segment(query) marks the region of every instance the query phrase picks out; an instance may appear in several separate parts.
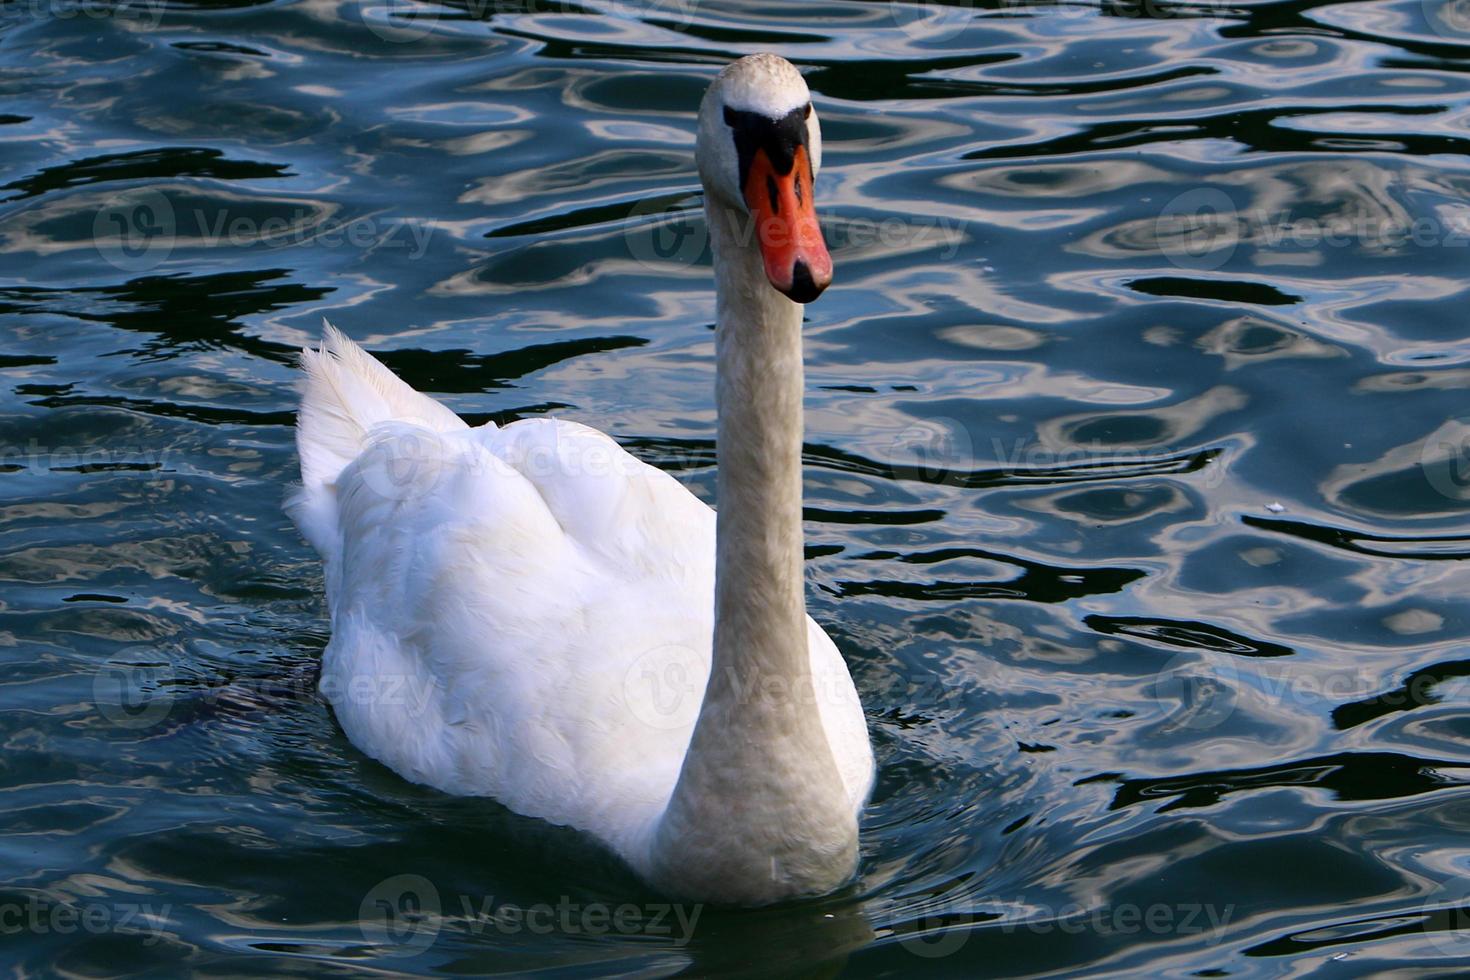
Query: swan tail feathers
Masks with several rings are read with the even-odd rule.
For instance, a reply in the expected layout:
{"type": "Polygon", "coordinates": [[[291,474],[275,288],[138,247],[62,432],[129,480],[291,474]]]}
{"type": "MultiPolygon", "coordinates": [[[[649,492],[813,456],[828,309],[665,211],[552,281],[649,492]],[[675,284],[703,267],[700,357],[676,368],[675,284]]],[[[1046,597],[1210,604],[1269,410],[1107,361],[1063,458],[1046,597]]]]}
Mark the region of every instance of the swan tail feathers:
{"type": "Polygon", "coordinates": [[[345,466],[360,454],[373,427],[386,422],[410,422],[441,433],[465,429],[468,425],[444,405],[414,390],[330,323],[325,323],[321,346],[301,352],[305,378],[297,425],[297,442],[303,486],[306,491],[332,484],[345,466]]]}
{"type": "Polygon", "coordinates": [[[302,483],[288,493],[284,507],[310,544],[327,560],[330,579],[332,561],[341,546],[336,482],[343,470],[368,446],[373,428],[386,423],[409,423],[441,433],[467,429],[466,423],[442,404],[412,388],[334,326],[324,321],[323,339],[317,348],[302,350],[301,361],[304,373],[296,436],[302,483]]]}

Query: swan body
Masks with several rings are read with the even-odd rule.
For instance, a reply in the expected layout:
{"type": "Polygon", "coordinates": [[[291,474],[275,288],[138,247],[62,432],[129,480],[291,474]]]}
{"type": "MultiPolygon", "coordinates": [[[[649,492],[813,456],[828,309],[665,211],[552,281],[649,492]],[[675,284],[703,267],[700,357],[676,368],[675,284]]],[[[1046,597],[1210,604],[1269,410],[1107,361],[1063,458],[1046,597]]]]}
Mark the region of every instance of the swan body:
{"type": "Polygon", "coordinates": [[[720,516],[670,476],[636,459],[603,433],[572,421],[541,419],[470,427],[441,404],[415,391],[330,325],[320,348],[303,352],[306,380],[297,430],[303,482],[287,508],[324,561],[333,636],[323,657],[321,687],[353,744],[408,779],[454,794],[492,796],[516,812],[580,829],[601,840],[647,880],[673,894],[711,901],[758,904],[835,888],[855,867],[857,818],[872,785],[873,761],[861,704],[840,652],[803,609],[800,524],[800,308],[780,292],[820,291],[831,272],[807,237],[793,236],[795,251],[758,248],[714,227],[740,216],[742,155],[766,138],[758,117],[786,118],[809,99],[799,75],[782,59],[756,55],[725,70],[701,107],[700,160],[715,247],[718,310],[720,516]],[[737,147],[724,111],[733,107],[746,144],[737,147]]]}

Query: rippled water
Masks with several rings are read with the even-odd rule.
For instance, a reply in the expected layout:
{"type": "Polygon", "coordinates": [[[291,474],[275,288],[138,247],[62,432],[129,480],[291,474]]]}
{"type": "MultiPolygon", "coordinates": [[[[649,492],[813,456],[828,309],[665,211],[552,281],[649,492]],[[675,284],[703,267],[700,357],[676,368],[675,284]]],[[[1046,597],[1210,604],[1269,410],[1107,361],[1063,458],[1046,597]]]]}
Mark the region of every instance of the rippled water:
{"type": "Polygon", "coordinates": [[[1,828],[0,926],[12,964],[84,975],[137,971],[703,974],[759,966],[828,974],[1331,976],[1470,965],[1470,654],[1466,650],[1470,416],[1465,274],[1470,248],[1470,9],[1463,2],[939,3],[468,0],[454,4],[12,0],[0,7],[0,482],[1,828]],[[352,749],[311,687],[326,633],[319,563],[278,508],[294,474],[292,359],[328,315],[410,381],[476,422],[552,414],[594,423],[713,497],[712,296],[691,152],[697,98],[721,63],[768,48],[805,68],[827,136],[819,194],[838,284],[808,310],[807,524],[810,609],[844,650],[866,705],[881,772],[865,821],[860,881],[836,897],[759,912],[703,911],[690,928],[584,914],[658,899],[566,832],[409,785],[352,749]],[[549,931],[515,915],[540,903],[571,909],[549,931]]]}

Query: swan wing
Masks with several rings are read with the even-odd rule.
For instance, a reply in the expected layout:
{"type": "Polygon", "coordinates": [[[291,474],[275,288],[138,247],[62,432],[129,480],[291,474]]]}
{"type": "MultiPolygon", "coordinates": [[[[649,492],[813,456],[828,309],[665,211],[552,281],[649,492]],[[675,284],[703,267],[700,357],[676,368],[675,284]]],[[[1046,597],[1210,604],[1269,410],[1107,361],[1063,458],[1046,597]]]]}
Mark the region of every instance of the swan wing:
{"type": "Polygon", "coordinates": [[[459,794],[494,796],[515,811],[590,830],[621,849],[643,834],[665,805],[682,761],[708,672],[713,590],[713,513],[670,477],[630,456],[604,435],[575,423],[535,420],[496,429],[434,434],[414,425],[384,424],[337,480],[342,559],[336,594],[330,596],[334,634],[323,661],[323,686],[353,744],[411,779],[459,794]],[[644,667],[666,684],[659,671],[681,671],[668,690],[645,691],[644,667]],[[666,710],[649,707],[649,698],[678,701],[666,710]]]}

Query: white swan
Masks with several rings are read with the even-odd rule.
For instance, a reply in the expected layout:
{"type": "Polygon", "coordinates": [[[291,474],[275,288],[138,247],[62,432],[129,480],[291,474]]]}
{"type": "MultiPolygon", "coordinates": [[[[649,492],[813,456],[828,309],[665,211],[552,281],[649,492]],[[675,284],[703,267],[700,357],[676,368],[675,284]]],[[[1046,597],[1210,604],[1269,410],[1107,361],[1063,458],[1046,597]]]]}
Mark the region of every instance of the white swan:
{"type": "Polygon", "coordinates": [[[303,485],[287,503],[293,518],[324,560],[333,636],[323,658],[321,686],[351,742],[404,777],[455,794],[492,796],[517,812],[580,829],[599,838],[656,888],[690,899],[752,905],[832,890],[851,878],[857,860],[857,819],[873,781],[873,761],[862,708],[843,660],[828,636],[804,612],[802,531],[802,307],[830,282],[831,264],[816,220],[811,183],[820,163],[820,132],[800,73],[780,57],[756,54],[726,67],[701,102],[696,154],[713,248],[717,293],[718,515],[667,474],[632,457],[607,436],[574,422],[541,419],[471,428],[445,407],[412,389],[329,325],[321,349],[303,352],[307,376],[297,427],[303,485]]]}

